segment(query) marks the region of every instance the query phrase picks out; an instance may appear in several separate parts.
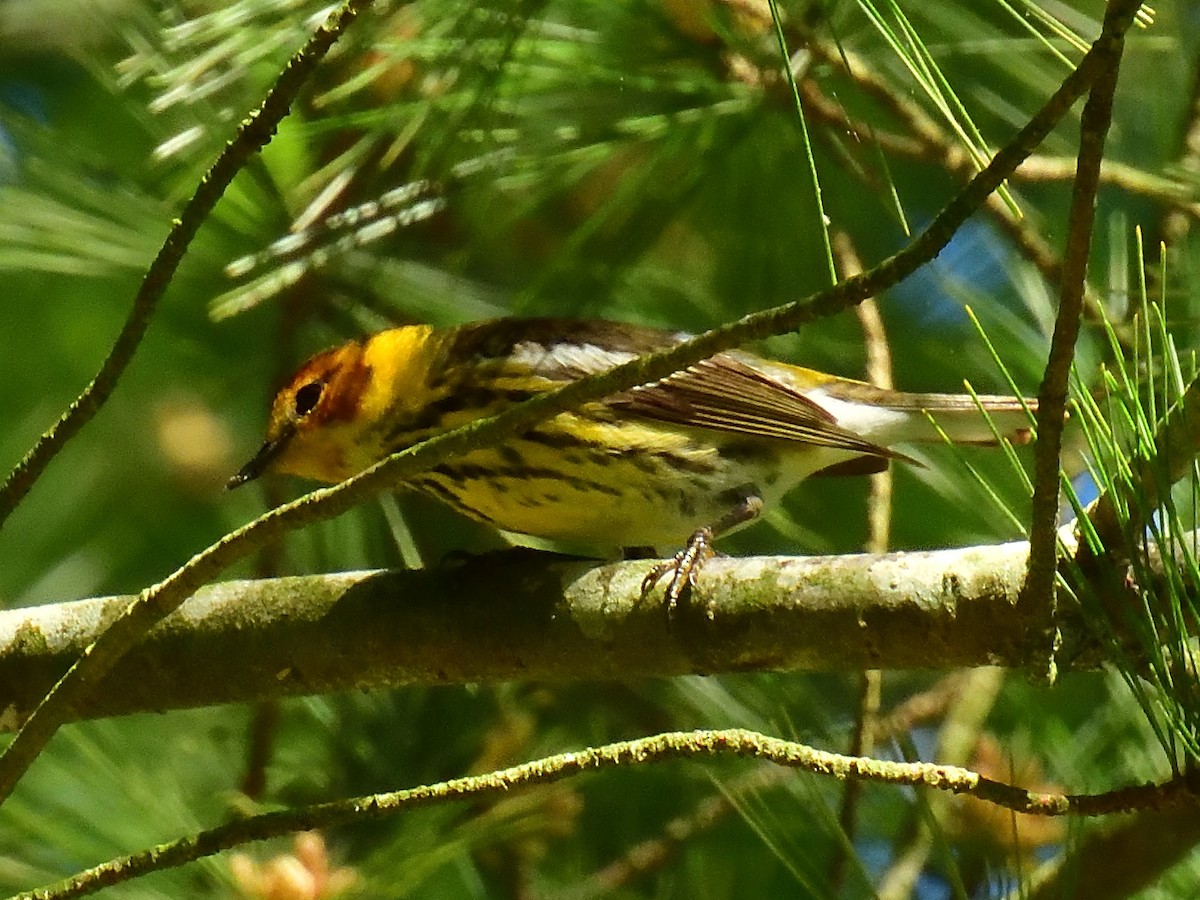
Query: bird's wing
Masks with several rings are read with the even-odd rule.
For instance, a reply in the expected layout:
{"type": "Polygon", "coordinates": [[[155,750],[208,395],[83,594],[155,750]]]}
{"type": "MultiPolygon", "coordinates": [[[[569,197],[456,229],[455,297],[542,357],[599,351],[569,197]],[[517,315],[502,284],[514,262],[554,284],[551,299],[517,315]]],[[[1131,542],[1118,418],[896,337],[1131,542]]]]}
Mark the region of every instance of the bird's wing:
{"type": "MultiPolygon", "coordinates": [[[[766,439],[776,439],[847,450],[882,458],[907,458],[838,425],[832,413],[793,388],[774,379],[733,355],[722,353],[648,385],[602,400],[604,406],[650,419],[766,439]]],[[[526,386],[529,395],[624,363],[642,354],[671,347],[688,336],[624,323],[562,319],[510,319],[467,325],[456,330],[450,358],[452,363],[468,362],[470,371],[486,370],[493,385],[526,386]],[[540,388],[528,388],[530,374],[544,380],[540,388]]]]}
{"type": "Polygon", "coordinates": [[[720,354],[656,382],[618,395],[605,401],[610,406],[650,418],[690,426],[763,438],[797,442],[853,451],[874,456],[894,458],[903,456],[838,426],[832,414],[810,398],[730,355],[720,354]]]}

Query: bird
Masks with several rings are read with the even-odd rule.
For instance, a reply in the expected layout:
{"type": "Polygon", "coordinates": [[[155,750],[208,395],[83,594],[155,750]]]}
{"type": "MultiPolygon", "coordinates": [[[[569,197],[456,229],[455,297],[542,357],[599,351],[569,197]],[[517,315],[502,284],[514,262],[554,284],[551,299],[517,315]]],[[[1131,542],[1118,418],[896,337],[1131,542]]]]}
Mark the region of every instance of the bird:
{"type": "MultiPolygon", "coordinates": [[[[893,391],[739,350],[729,349],[660,379],[550,417],[496,443],[440,462],[406,480],[403,487],[429,494],[465,515],[500,530],[599,549],[637,548],[641,553],[684,545],[682,550],[649,572],[644,592],[670,574],[666,600],[672,610],[692,586],[716,538],[749,524],[805,478],[878,473],[894,461],[921,465],[894,444],[944,441],[981,445],[1030,441],[1036,401],[1019,397],[893,391]]],[[[340,482],[398,451],[561,386],[689,339],[689,333],[598,319],[503,318],[444,328],[418,324],[390,328],[319,353],[300,366],[274,396],[261,449],[227,482],[232,489],[268,473],[284,473],[328,483],[340,482]]]]}

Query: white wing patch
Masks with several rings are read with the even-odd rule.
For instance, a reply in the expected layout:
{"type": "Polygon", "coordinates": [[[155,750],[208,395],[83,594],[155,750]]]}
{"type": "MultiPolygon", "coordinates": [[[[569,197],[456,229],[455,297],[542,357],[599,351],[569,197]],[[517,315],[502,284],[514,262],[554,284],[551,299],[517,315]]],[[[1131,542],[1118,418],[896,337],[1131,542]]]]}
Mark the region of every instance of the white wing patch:
{"type": "Polygon", "coordinates": [[[635,358],[637,354],[630,352],[614,351],[594,344],[560,343],[548,347],[540,343],[527,341],[515,344],[511,354],[511,362],[520,368],[525,368],[549,378],[575,379],[606,370],[635,358]]]}
{"type": "Polygon", "coordinates": [[[864,403],[849,402],[829,396],[824,390],[819,388],[803,392],[809,399],[830,413],[840,427],[860,435],[869,440],[886,446],[911,430],[911,422],[914,414],[923,418],[924,414],[919,411],[891,409],[864,403]]]}

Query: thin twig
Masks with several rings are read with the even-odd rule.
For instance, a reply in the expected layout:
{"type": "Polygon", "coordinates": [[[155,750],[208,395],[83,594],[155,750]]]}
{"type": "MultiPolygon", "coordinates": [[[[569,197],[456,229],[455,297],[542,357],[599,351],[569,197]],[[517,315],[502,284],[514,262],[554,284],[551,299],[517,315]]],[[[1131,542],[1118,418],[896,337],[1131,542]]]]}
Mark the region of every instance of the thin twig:
{"type": "MultiPolygon", "coordinates": [[[[722,784],[720,790],[701,799],[688,813],[673,818],[663,826],[659,835],[631,846],[617,858],[565,890],[542,895],[542,900],[583,900],[608,895],[665,866],[685,844],[698,835],[711,829],[737,809],[737,798],[751,792],[762,792],[787,783],[792,777],[786,768],[764,766],[722,784]]],[[[955,687],[963,680],[961,671],[942,679],[928,691],[907,699],[886,717],[887,727],[880,731],[880,738],[896,737],[893,727],[907,733],[917,722],[941,715],[955,694],[955,687]]]]}
{"type": "MultiPolygon", "coordinates": [[[[605,896],[650,871],[661,868],[675,849],[696,834],[714,826],[735,809],[729,799],[752,790],[765,790],[791,779],[790,771],[780,768],[762,768],[729,785],[718,795],[710,796],[696,806],[690,815],[672,820],[664,829],[665,835],[635,845],[619,859],[592,874],[580,885],[555,900],[583,900],[595,896],[605,896]]],[[[941,717],[960,695],[968,678],[966,671],[959,671],[940,679],[927,690],[909,697],[885,716],[877,717],[874,730],[879,741],[891,740],[906,734],[920,723],[941,717]]]]}
{"type": "MultiPolygon", "coordinates": [[[[847,752],[853,756],[871,756],[875,753],[877,724],[882,696],[882,669],[866,669],[859,674],[857,696],[858,700],[853,731],[847,752]]],[[[859,811],[862,795],[862,781],[853,780],[845,782],[838,814],[838,823],[847,841],[835,843],[829,871],[829,881],[835,892],[840,892],[844,879],[848,855],[856,837],[859,811]]]]}
{"type": "MultiPolygon", "coordinates": [[[[947,139],[946,134],[919,104],[895,90],[894,83],[874,72],[864,59],[814,37],[804,45],[821,61],[845,71],[859,87],[877,100],[914,134],[914,138],[899,136],[860,120],[849,119],[843,107],[822,99],[820,114],[855,135],[870,135],[887,151],[913,159],[933,159],[952,171],[975,166],[966,150],[947,139]]],[[[1100,183],[1161,203],[1193,218],[1200,216],[1200,203],[1196,202],[1195,192],[1187,183],[1116,161],[1104,160],[1100,172],[1100,183]]],[[[1074,180],[1076,157],[1033,154],[1014,171],[1013,180],[1034,183],[1074,180]]],[[[1189,146],[1192,153],[1200,154],[1200,107],[1194,107],[1186,129],[1180,154],[1181,164],[1189,146]]],[[[1198,67],[1192,95],[1192,104],[1200,103],[1200,71],[1198,67]]],[[[1182,163],[1185,172],[1197,170],[1182,163]]],[[[804,94],[805,103],[811,98],[804,94]]]]}
{"type": "Polygon", "coordinates": [[[1030,529],[1030,553],[1028,573],[1019,604],[1028,620],[1034,641],[1048,641],[1047,678],[1054,681],[1057,652],[1055,586],[1058,561],[1057,522],[1060,498],[1060,462],[1069,377],[1082,315],[1101,165],[1124,43],[1123,33],[1119,28],[1121,3],[1109,2],[1097,47],[1103,45],[1104,67],[1092,87],[1081,118],[1079,160],[1069,216],[1059,308],[1043,380],[1039,390],[1038,431],[1030,529]]]}
{"type": "Polygon", "coordinates": [[[0,801],[6,797],[73,708],[131,646],[203,584],[263,544],[305,524],[334,517],[385,488],[391,488],[439,460],[492,442],[580,404],[661,378],[733,346],[789,330],[847,308],[895,284],[937,255],[977,207],[1041,141],[1102,72],[1112,45],[1129,25],[1138,7],[1136,0],[1113,0],[1126,15],[1113,22],[1037,114],[906,248],[863,274],[799,301],[756,313],[658,353],[643,357],[529,400],[494,417],[474,422],[394,455],[335,487],[319,490],[268,513],[212,545],[159,584],[147,588],[71,668],[45,698],[0,757],[0,801]]]}
{"type": "Polygon", "coordinates": [[[585,772],[678,759],[717,756],[753,758],[823,776],[905,786],[920,786],[957,794],[967,794],[1016,812],[1045,816],[1095,816],[1146,809],[1157,809],[1196,798],[1191,783],[1182,777],[1157,784],[1141,784],[1098,794],[1071,795],[1034,792],[989,779],[962,767],[890,761],[836,754],[742,729],[673,732],[555,755],[503,770],[387,793],[370,795],[248,817],[94,867],[53,886],[16,895],[12,900],[61,900],[83,896],[148,873],[166,870],[247,843],[299,831],[322,830],[341,824],[379,819],[418,807],[464,799],[503,795],[517,788],[556,782],[585,772]]]}
{"type": "MultiPolygon", "coordinates": [[[[1098,177],[1102,185],[1118,188],[1128,193],[1161,203],[1187,220],[1200,217],[1200,207],[1194,191],[1187,183],[1140,169],[1134,166],[1113,160],[1103,160],[1098,177]]],[[[1014,173],[1015,180],[1031,183],[1066,181],[1074,179],[1076,171],[1076,160],[1072,157],[1032,155],[1014,173]]]]}
{"type": "MultiPolygon", "coordinates": [[[[873,299],[869,299],[856,307],[860,324],[863,329],[867,354],[867,376],[870,383],[878,387],[891,390],[895,384],[892,377],[891,355],[881,316],[873,299]]],[[[867,553],[885,553],[890,543],[890,532],[892,512],[893,480],[891,467],[870,476],[868,499],[868,534],[863,548],[867,553]]]]}
{"type": "MultiPolygon", "coordinates": [[[[863,334],[866,357],[866,374],[868,382],[882,389],[894,389],[894,382],[891,353],[883,320],[874,298],[857,305],[856,312],[863,334]]],[[[882,696],[882,672],[878,669],[867,669],[860,674],[856,717],[848,752],[854,756],[870,756],[874,754],[876,725],[882,696]]],[[[884,553],[890,542],[893,479],[891,467],[870,477],[867,510],[868,534],[863,549],[869,553],[884,553]]],[[[847,840],[835,846],[830,865],[829,880],[835,892],[839,892],[844,879],[848,850],[855,838],[862,783],[853,779],[845,784],[839,812],[839,823],[847,840]]],[[[861,260],[848,234],[839,231],[834,237],[833,247],[843,277],[860,273],[862,269],[861,260]]]]}
{"type": "MultiPolygon", "coordinates": [[[[939,730],[936,757],[965,766],[1004,680],[1004,671],[994,668],[976,668],[964,674],[939,730]]],[[[929,797],[930,817],[921,819],[907,843],[896,850],[893,861],[878,883],[877,894],[880,900],[898,900],[912,896],[914,887],[930,856],[937,848],[940,835],[936,828],[944,831],[951,813],[946,796],[929,797]]],[[[958,877],[958,872],[951,872],[952,877],[958,877]]]]}

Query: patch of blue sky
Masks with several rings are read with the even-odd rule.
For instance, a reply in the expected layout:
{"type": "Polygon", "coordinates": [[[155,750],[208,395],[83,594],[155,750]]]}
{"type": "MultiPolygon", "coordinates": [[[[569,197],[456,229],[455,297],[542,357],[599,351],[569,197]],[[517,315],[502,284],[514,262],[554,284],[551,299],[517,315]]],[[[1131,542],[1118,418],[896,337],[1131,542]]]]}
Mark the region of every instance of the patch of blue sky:
{"type": "Polygon", "coordinates": [[[1071,483],[1074,490],[1081,503],[1086,506],[1099,497],[1099,487],[1090,472],[1084,470],[1072,478],[1071,483]]]}
{"type": "MultiPolygon", "coordinates": [[[[41,122],[47,121],[47,110],[42,93],[36,85],[26,81],[13,79],[0,81],[0,110],[10,110],[41,122]]],[[[10,183],[16,179],[19,154],[17,145],[5,124],[3,116],[0,114],[0,184],[10,183]]]]}
{"type": "Polygon", "coordinates": [[[892,310],[902,310],[923,325],[967,324],[968,320],[963,308],[963,299],[970,296],[1015,297],[1010,275],[1011,251],[1007,243],[990,224],[976,217],[964,223],[938,257],[920,269],[889,292],[892,310]]]}
{"type": "MultiPolygon", "coordinates": [[[[855,842],[855,849],[868,877],[876,884],[891,867],[895,860],[895,844],[889,841],[879,840],[860,840],[855,842]]],[[[912,895],[919,900],[949,900],[953,895],[950,884],[942,877],[932,872],[924,872],[919,875],[912,895]]]]}

